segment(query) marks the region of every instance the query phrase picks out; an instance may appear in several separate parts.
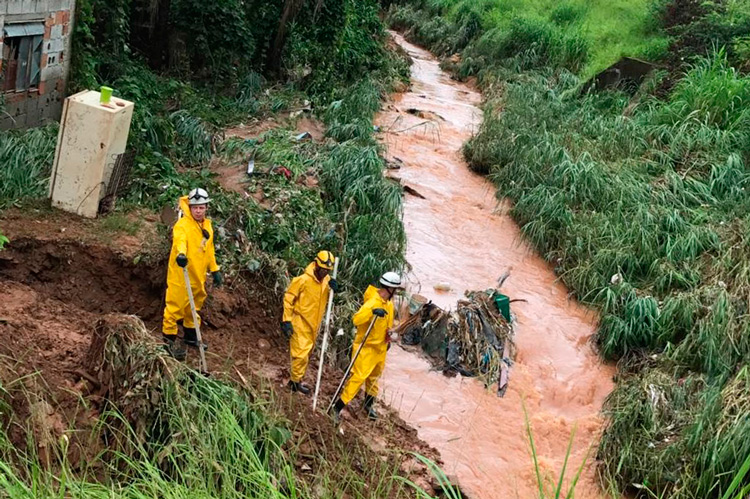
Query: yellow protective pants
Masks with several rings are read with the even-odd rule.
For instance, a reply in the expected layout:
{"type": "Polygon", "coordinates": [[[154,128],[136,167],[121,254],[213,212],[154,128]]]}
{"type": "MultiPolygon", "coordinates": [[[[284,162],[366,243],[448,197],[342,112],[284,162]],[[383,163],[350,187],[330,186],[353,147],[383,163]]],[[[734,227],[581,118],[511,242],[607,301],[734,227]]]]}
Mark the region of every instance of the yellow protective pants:
{"type": "MultiPolygon", "coordinates": [[[[183,320],[183,327],[194,328],[195,326],[189,301],[186,290],[185,285],[179,286],[171,282],[168,285],[166,297],[166,304],[164,312],[162,332],[166,335],[177,335],[178,331],[177,321],[183,320]]],[[[194,285],[192,285],[196,310],[199,312],[207,296],[204,286],[196,290],[194,285]]],[[[199,327],[201,322],[200,316],[198,315],[199,327]]]]}
{"type": "Polygon", "coordinates": [[[290,378],[292,382],[299,383],[303,378],[306,372],[308,366],[310,353],[315,343],[316,335],[313,331],[299,330],[295,330],[290,340],[291,373],[290,378]]]}
{"type": "Polygon", "coordinates": [[[282,320],[291,322],[293,327],[293,334],[290,341],[291,374],[290,378],[292,382],[299,383],[305,375],[308,365],[310,353],[314,346],[329,296],[329,276],[324,277],[322,281],[318,280],[314,272],[315,264],[311,263],[307,266],[305,273],[293,279],[284,296],[284,312],[282,320]]]}
{"type": "MultiPolygon", "coordinates": [[[[384,370],[387,348],[386,344],[374,346],[364,346],[353,366],[349,379],[342,393],[341,399],[347,405],[354,399],[364,383],[366,393],[374,397],[378,395],[379,389],[378,381],[384,370]]],[[[359,346],[354,344],[352,355],[355,355],[359,346]]]]}

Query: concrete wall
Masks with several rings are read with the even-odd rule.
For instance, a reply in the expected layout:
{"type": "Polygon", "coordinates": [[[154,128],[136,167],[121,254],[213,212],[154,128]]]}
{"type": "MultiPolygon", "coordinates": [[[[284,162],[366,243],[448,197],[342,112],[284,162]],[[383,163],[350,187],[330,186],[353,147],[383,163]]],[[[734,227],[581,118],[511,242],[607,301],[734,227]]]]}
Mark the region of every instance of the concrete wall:
{"type": "Polygon", "coordinates": [[[0,0],[0,57],[3,53],[2,29],[6,23],[25,22],[43,22],[45,27],[42,52],[40,82],[38,88],[19,92],[7,92],[3,94],[4,108],[0,113],[0,129],[33,127],[60,119],[70,63],[71,38],[75,0],[0,0]]]}

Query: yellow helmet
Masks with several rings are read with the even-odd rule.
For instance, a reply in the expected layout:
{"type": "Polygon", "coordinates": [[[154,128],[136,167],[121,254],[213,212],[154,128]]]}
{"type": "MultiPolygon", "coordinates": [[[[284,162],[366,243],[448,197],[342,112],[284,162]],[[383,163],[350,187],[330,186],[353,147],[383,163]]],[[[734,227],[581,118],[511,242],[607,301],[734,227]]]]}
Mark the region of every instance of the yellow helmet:
{"type": "Polygon", "coordinates": [[[320,267],[328,270],[332,270],[334,264],[335,258],[333,254],[329,251],[323,250],[318,253],[315,259],[316,264],[320,267]]]}

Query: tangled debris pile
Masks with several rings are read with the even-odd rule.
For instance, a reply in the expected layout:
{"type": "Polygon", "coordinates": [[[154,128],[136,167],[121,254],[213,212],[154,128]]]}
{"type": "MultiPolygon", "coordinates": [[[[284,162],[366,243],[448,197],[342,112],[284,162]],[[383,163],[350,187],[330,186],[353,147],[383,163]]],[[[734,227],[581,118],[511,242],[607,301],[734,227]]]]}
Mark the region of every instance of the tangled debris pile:
{"type": "Polygon", "coordinates": [[[153,428],[163,402],[164,382],[175,381],[175,372],[185,370],[177,361],[165,355],[163,347],[154,340],[138,317],[130,315],[110,314],[99,319],[95,326],[91,344],[86,360],[86,365],[89,372],[94,374],[94,380],[99,388],[97,396],[111,408],[115,408],[122,417],[115,418],[108,424],[116,425],[119,430],[130,428],[139,442],[145,442],[149,431],[153,428]]]}
{"type": "Polygon", "coordinates": [[[508,382],[508,371],[515,353],[513,338],[513,328],[509,306],[510,300],[495,289],[490,289],[485,291],[467,292],[466,299],[458,302],[456,311],[445,311],[430,302],[423,304],[408,317],[397,329],[404,345],[420,345],[431,361],[447,375],[458,373],[464,376],[483,378],[486,388],[498,381],[498,396],[504,396],[508,382]]]}

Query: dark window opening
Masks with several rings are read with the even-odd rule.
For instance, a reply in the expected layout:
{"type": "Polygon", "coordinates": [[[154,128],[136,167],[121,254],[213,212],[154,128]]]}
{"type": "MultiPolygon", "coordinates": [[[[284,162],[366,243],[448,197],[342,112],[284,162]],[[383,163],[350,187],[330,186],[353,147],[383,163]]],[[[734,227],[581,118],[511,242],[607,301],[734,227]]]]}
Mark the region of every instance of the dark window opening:
{"type": "Polygon", "coordinates": [[[44,25],[39,23],[31,24],[11,24],[4,27],[3,34],[2,67],[0,71],[0,91],[6,92],[21,91],[38,87],[40,80],[44,25]]]}

